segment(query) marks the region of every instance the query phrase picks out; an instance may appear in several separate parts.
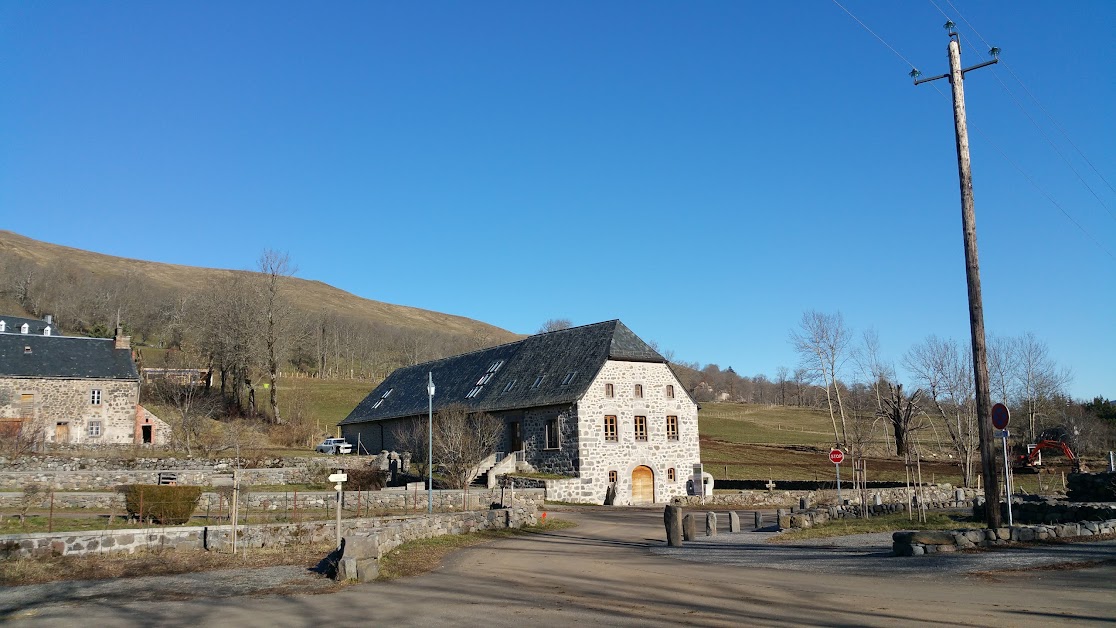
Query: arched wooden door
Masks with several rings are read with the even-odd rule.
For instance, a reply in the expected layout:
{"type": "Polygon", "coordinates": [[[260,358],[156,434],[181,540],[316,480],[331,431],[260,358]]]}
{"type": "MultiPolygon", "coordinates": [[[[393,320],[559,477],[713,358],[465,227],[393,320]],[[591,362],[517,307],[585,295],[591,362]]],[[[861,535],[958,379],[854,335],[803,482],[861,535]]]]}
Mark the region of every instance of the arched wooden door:
{"type": "Polygon", "coordinates": [[[655,496],[654,485],[654,475],[652,470],[646,466],[637,466],[632,473],[632,504],[650,504],[654,503],[655,496]]]}

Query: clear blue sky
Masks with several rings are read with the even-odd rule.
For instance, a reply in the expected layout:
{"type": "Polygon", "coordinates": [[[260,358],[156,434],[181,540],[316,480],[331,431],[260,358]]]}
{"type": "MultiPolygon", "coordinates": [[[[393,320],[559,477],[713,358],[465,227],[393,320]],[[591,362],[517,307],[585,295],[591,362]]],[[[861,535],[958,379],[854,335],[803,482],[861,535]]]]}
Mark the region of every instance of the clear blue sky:
{"type": "MultiPolygon", "coordinates": [[[[37,239],[114,255],[198,266],[251,268],[264,247],[289,251],[303,278],[321,280],[364,297],[463,315],[526,334],[556,316],[584,324],[617,317],[682,360],[715,363],[749,376],[797,362],[786,337],[804,310],[840,311],[857,330],[874,326],[893,361],[929,333],[967,341],[968,327],[956,165],[948,83],[912,87],[907,65],[831,1],[759,2],[11,2],[0,2],[0,226],[37,239]]],[[[1001,335],[1033,331],[1075,375],[1071,393],[1116,395],[1116,197],[1008,72],[1012,69],[1109,183],[1116,184],[1116,2],[954,2],[971,26],[944,0],[935,0],[961,26],[966,66],[988,58],[976,32],[1003,49],[1004,64],[969,74],[967,84],[986,326],[1001,335]],[[1007,85],[1096,193],[1097,199],[1042,137],[997,79],[1007,85]],[[1000,154],[1002,150],[1060,205],[1080,229],[1000,154]]],[[[947,71],[945,20],[932,3],[849,0],[842,3],[928,76],[947,71]]]]}

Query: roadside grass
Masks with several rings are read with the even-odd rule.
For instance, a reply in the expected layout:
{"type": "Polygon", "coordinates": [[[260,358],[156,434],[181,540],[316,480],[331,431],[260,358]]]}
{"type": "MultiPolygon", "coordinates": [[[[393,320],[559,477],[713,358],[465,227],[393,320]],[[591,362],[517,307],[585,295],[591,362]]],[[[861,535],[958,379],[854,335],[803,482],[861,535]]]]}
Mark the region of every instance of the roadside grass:
{"type": "Polygon", "coordinates": [[[257,568],[288,565],[304,565],[308,568],[316,566],[335,546],[331,543],[317,543],[274,548],[250,548],[238,554],[197,551],[142,551],[134,553],[116,552],[75,556],[24,558],[0,561],[0,586],[12,586],[71,580],[95,580],[146,576],[169,575],[235,568],[257,568]]]}
{"type": "Polygon", "coordinates": [[[921,522],[905,513],[896,513],[880,516],[875,516],[869,519],[839,519],[817,526],[783,532],[772,539],[772,543],[783,543],[806,539],[827,538],[849,535],[897,531],[898,530],[939,530],[983,527],[983,523],[975,522],[965,516],[949,515],[942,513],[928,513],[926,522],[921,522]]]}
{"type": "Polygon", "coordinates": [[[385,581],[414,576],[429,572],[438,567],[447,556],[457,550],[501,538],[506,538],[527,534],[533,534],[576,527],[576,523],[566,520],[550,518],[539,524],[518,529],[505,529],[474,532],[460,535],[448,535],[406,542],[390,552],[380,560],[380,573],[378,580],[385,581]]]}

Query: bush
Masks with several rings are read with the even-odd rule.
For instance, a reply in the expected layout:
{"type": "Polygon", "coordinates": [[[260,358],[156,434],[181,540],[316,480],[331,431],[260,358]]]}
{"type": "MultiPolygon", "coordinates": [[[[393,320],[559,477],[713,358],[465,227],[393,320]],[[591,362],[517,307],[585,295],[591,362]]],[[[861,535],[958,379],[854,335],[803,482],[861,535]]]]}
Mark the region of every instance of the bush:
{"type": "Polygon", "coordinates": [[[359,468],[347,470],[348,480],[345,486],[346,490],[356,490],[365,491],[382,489],[387,483],[387,473],[381,469],[375,468],[359,468]]]}
{"type": "Polygon", "coordinates": [[[151,519],[163,525],[180,525],[188,521],[197,507],[202,492],[201,487],[192,486],[128,485],[121,488],[121,492],[125,495],[126,507],[129,515],[139,517],[141,521],[151,519]]]}

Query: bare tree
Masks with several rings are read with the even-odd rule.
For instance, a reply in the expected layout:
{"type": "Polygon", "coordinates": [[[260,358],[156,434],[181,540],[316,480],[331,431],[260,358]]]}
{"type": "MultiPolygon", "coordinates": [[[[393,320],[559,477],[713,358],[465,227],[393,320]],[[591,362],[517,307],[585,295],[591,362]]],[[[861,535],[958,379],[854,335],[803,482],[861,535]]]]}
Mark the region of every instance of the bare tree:
{"type": "Polygon", "coordinates": [[[976,415],[973,368],[972,360],[968,350],[962,351],[954,340],[942,340],[932,335],[923,342],[912,347],[905,357],[905,363],[926,392],[926,398],[934,407],[938,416],[943,420],[962,471],[965,486],[971,486],[973,475],[973,457],[979,445],[979,428],[976,415]]]}
{"type": "Polygon", "coordinates": [[[884,381],[888,394],[882,398],[881,413],[889,422],[893,430],[896,454],[905,458],[909,452],[909,437],[915,429],[917,420],[922,412],[918,404],[924,392],[919,388],[909,395],[903,392],[903,384],[884,381]]]}
{"type": "Polygon", "coordinates": [[[428,423],[426,419],[413,419],[401,422],[394,426],[392,430],[392,437],[398,449],[410,453],[410,463],[413,470],[421,477],[426,477],[428,470],[428,423]]]}
{"type": "Polygon", "coordinates": [[[573,325],[571,320],[566,318],[559,318],[555,319],[549,319],[540,327],[536,333],[545,333],[567,329],[571,328],[573,325]]]}
{"type": "Polygon", "coordinates": [[[816,374],[821,376],[825,386],[826,398],[833,426],[836,443],[848,442],[848,433],[845,412],[837,380],[848,358],[848,347],[850,340],[850,330],[846,328],[841,314],[827,314],[814,311],[810,311],[803,314],[798,330],[792,331],[790,338],[801,360],[803,367],[816,374]],[[837,422],[838,415],[841,422],[839,433],[837,422]]]}
{"type": "Polygon", "coordinates": [[[1018,385],[1018,398],[1027,422],[1028,436],[1031,442],[1035,442],[1040,431],[1040,420],[1051,416],[1058,405],[1058,399],[1064,397],[1064,388],[1073,378],[1068,370],[1059,368],[1054,360],[1050,357],[1047,345],[1028,331],[1015,342],[1016,370],[1015,378],[1018,385]]]}
{"type": "Polygon", "coordinates": [[[204,381],[194,377],[186,370],[179,367],[196,365],[199,358],[197,352],[189,348],[175,354],[176,358],[167,360],[168,369],[144,389],[146,393],[152,396],[157,402],[173,411],[173,416],[166,416],[172,428],[173,440],[191,456],[197,448],[207,452],[213,443],[213,419],[220,413],[221,400],[208,393],[204,381]]]}
{"type": "Polygon", "coordinates": [[[274,423],[278,425],[283,423],[278,400],[278,384],[280,365],[284,361],[286,350],[290,344],[287,339],[291,331],[289,323],[291,308],[283,293],[283,281],[297,271],[291,266],[288,254],[266,249],[257,262],[262,281],[261,303],[263,308],[265,356],[265,367],[269,380],[269,400],[272,410],[274,423]]]}
{"type": "Polygon", "coordinates": [[[486,413],[473,413],[463,406],[454,404],[443,408],[436,413],[434,424],[434,451],[435,461],[440,465],[446,484],[452,488],[462,489],[473,479],[472,474],[479,462],[494,452],[503,435],[504,425],[502,421],[486,413]]]}

